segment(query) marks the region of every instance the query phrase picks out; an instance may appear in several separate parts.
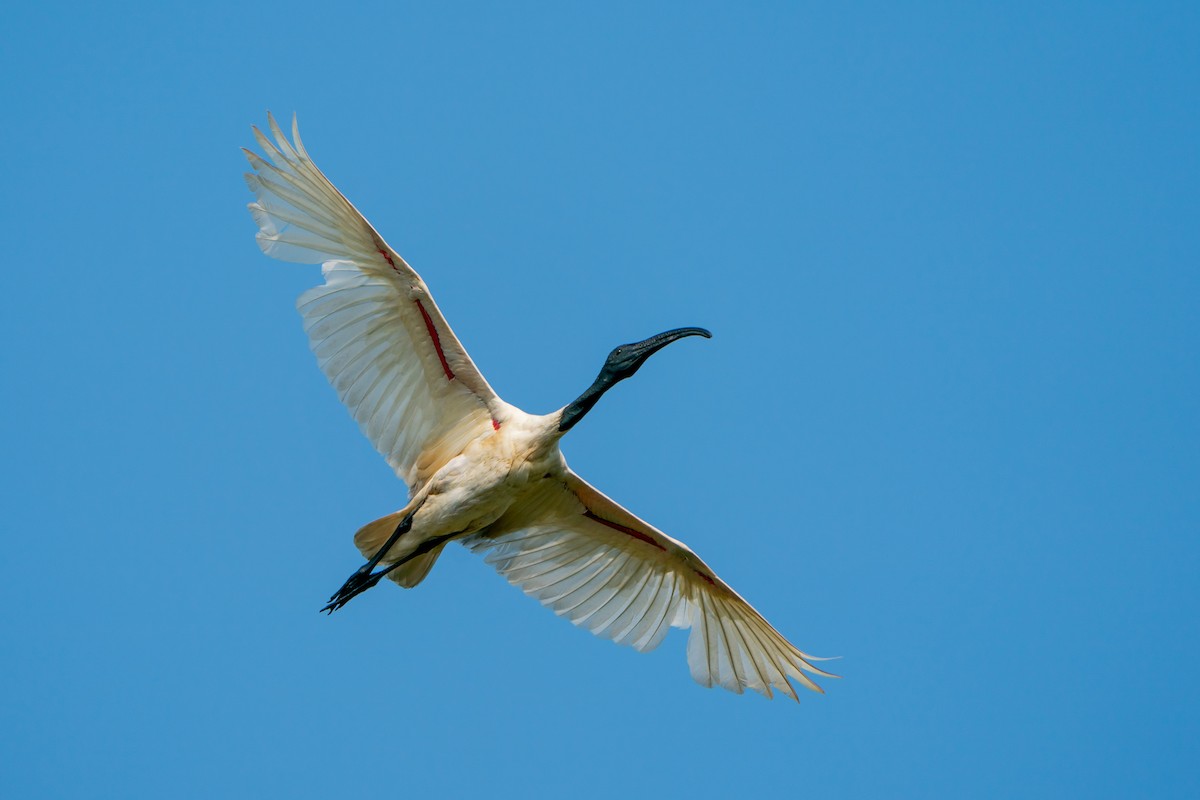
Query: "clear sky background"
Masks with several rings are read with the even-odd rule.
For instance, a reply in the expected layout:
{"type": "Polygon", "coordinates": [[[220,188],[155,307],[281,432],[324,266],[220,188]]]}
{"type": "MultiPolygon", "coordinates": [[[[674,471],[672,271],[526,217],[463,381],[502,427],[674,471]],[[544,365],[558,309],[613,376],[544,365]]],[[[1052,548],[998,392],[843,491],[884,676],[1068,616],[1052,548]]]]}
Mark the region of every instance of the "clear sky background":
{"type": "Polygon", "coordinates": [[[260,3],[40,4],[9,7],[0,51],[5,271],[2,325],[4,556],[0,561],[0,796],[17,797],[571,796],[576,797],[1195,797],[1200,790],[1196,664],[1200,658],[1200,244],[1200,8],[1194,3],[837,4],[405,4],[260,3]],[[831,657],[842,678],[797,704],[700,688],[689,678],[681,632],[648,656],[596,639],[553,616],[458,547],[416,591],[381,585],[329,619],[316,611],[358,563],[352,532],[404,503],[404,489],[343,410],[310,355],[293,302],[320,271],[266,259],[255,246],[240,152],[267,111],[298,118],[313,158],[421,273],[477,363],[505,399],[539,414],[566,404],[591,381],[610,347],[679,325],[705,325],[716,337],[677,344],[616,390],[563,443],[572,466],[614,498],[694,548],[802,649],[831,657]]]}

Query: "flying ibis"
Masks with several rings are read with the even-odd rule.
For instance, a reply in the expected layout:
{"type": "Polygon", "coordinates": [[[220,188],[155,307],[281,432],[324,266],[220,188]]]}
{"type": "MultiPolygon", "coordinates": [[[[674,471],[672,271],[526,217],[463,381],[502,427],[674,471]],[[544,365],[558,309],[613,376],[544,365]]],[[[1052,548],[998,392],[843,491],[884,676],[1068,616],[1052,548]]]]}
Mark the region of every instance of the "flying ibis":
{"type": "Polygon", "coordinates": [[[446,544],[454,540],[479,553],[509,581],[579,627],[643,651],[657,647],[671,627],[691,629],[686,655],[695,681],[741,693],[746,687],[771,697],[773,688],[795,699],[792,681],[815,691],[822,691],[805,673],[834,677],[812,665],[815,659],[793,646],[686,545],[649,525],[588,484],[567,466],[558,444],[611,387],[634,374],[653,354],[682,338],[711,335],[699,327],[677,328],[612,350],[592,385],[566,407],[546,415],[531,415],[501,400],[483,377],[435,303],[424,281],[317,168],[303,146],[293,119],[291,143],[269,115],[270,139],[255,127],[253,132],[266,158],[245,150],[254,171],[245,177],[257,199],[248,206],[259,228],[256,240],[267,255],[289,261],[323,264],[324,283],[301,294],[297,304],[318,363],[365,434],[409,488],[406,506],[359,529],[354,542],[366,560],[321,609],[331,613],[384,578],[411,589],[425,578],[446,544]]]}

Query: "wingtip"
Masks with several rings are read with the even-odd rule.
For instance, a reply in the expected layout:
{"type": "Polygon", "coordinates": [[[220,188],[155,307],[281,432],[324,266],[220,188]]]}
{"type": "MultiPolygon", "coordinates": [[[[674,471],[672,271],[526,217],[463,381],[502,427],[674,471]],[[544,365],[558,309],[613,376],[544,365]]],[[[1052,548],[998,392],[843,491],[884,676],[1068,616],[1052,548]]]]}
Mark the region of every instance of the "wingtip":
{"type": "Polygon", "coordinates": [[[842,656],[828,657],[818,657],[804,654],[803,659],[805,670],[813,674],[828,678],[841,679],[843,676],[828,672],[815,666],[809,662],[818,661],[825,661],[840,660],[842,656]]]}
{"type": "Polygon", "coordinates": [[[292,118],[292,135],[295,148],[299,155],[305,159],[309,158],[306,150],[302,142],[298,126],[298,115],[294,110],[292,118]]]}

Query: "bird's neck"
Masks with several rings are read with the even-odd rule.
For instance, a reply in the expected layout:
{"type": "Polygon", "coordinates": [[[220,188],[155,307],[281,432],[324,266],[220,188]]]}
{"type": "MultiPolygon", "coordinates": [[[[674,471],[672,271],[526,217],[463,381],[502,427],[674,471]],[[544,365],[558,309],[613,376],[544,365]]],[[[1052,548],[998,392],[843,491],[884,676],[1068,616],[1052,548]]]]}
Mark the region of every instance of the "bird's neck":
{"type": "Polygon", "coordinates": [[[567,432],[585,415],[593,408],[603,394],[609,390],[620,380],[602,371],[590,387],[586,390],[575,400],[563,409],[558,429],[562,433],[567,432]]]}

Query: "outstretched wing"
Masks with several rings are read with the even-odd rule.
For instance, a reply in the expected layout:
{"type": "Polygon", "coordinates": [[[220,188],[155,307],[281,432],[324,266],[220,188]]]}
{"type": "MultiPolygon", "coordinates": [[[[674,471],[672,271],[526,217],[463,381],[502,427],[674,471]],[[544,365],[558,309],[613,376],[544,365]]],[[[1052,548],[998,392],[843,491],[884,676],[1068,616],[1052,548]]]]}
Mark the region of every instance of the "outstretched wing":
{"type": "Polygon", "coordinates": [[[804,672],[836,678],[810,664],[814,659],[791,644],[684,544],[656,530],[568,471],[565,481],[547,480],[533,498],[497,521],[488,531],[463,540],[475,552],[487,552],[486,560],[509,580],[558,614],[596,634],[645,652],[658,646],[670,627],[691,628],[687,651],[693,679],[705,686],[717,685],[740,694],[746,687],[770,697],[774,688],[798,700],[789,678],[814,691],[822,691],[804,672]]]}
{"type": "Polygon", "coordinates": [[[272,116],[267,115],[274,142],[255,127],[254,134],[267,160],[246,149],[245,153],[255,171],[245,177],[257,199],[248,206],[260,229],[256,239],[265,254],[288,261],[323,264],[325,283],[302,294],[297,304],[319,365],[368,438],[413,492],[470,441],[500,424],[505,406],[477,369],[438,308],[421,278],[386,242],[313,163],[304,148],[293,120],[291,145],[272,116]]]}

